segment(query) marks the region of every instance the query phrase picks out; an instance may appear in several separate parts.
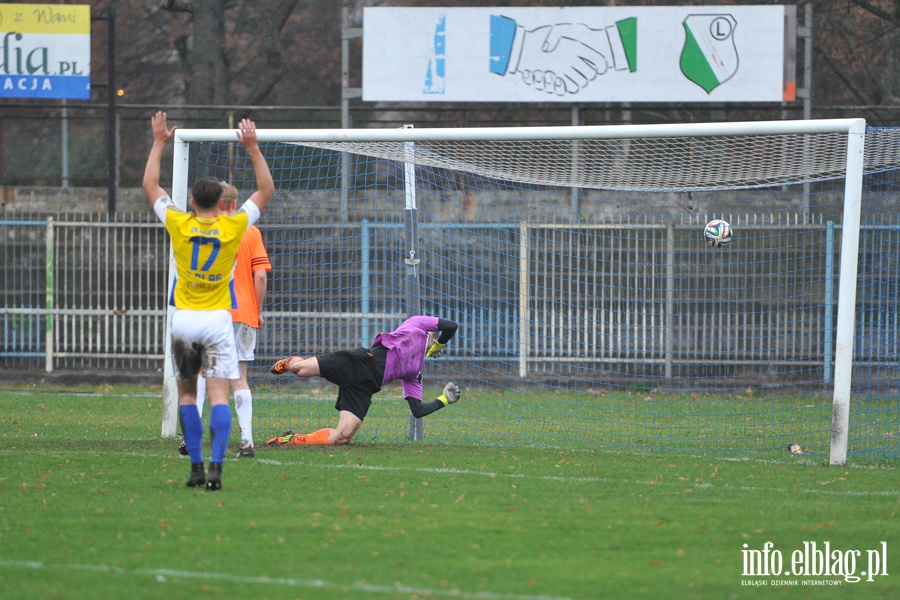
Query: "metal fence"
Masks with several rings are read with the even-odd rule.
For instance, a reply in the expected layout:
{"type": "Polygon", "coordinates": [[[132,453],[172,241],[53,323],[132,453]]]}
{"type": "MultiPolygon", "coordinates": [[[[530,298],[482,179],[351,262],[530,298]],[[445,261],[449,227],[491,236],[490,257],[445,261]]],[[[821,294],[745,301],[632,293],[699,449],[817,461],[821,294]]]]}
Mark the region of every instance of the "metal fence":
{"type": "MultiPolygon", "coordinates": [[[[0,185],[19,186],[83,186],[104,188],[109,185],[109,117],[106,105],[76,102],[40,103],[8,100],[0,103],[0,185]]],[[[467,103],[463,105],[417,106],[351,106],[350,118],[353,128],[396,128],[414,122],[417,127],[453,127],[570,125],[573,121],[573,107],[565,104],[467,103]]],[[[778,105],[697,106],[688,108],[668,105],[645,105],[625,108],[615,105],[593,104],[577,108],[579,122],[586,125],[633,123],[692,122],[797,119],[803,118],[801,106],[778,105]]],[[[232,107],[166,106],[170,121],[184,128],[232,128],[240,115],[249,114],[264,128],[340,128],[342,120],[341,107],[232,107]]],[[[159,106],[120,104],[115,111],[115,185],[121,188],[140,187],[144,166],[151,141],[149,119],[159,106]]],[[[814,118],[833,118],[866,116],[870,125],[897,123],[900,107],[817,107],[814,118]]],[[[170,161],[163,161],[163,181],[168,179],[170,161]]]]}
{"type": "Polygon", "coordinates": [[[165,329],[168,243],[166,231],[158,224],[141,215],[118,220],[83,220],[79,217],[3,221],[3,263],[0,269],[4,283],[0,327],[3,363],[12,366],[33,366],[36,359],[42,360],[46,369],[123,368],[155,371],[159,367],[165,329]]]}
{"type": "MultiPolygon", "coordinates": [[[[764,378],[775,372],[790,378],[791,369],[824,383],[831,379],[841,228],[828,220],[792,222],[785,218],[762,223],[736,221],[742,244],[726,251],[712,252],[697,242],[698,224],[545,225],[541,224],[431,224],[421,227],[420,297],[416,309],[465,321],[467,333],[454,344],[471,369],[487,363],[509,365],[504,377],[578,376],[585,364],[615,366],[616,377],[662,377],[675,381],[722,368],[739,377],[764,378]],[[431,228],[452,232],[452,243],[434,246],[431,228]]],[[[147,215],[120,215],[117,219],[73,217],[3,221],[2,302],[0,309],[0,365],[27,369],[160,371],[163,364],[169,249],[165,229],[147,215]]],[[[406,234],[401,225],[370,223],[322,226],[264,222],[260,224],[273,264],[257,355],[262,362],[305,346],[324,352],[369,340],[376,332],[394,326],[411,308],[405,290],[409,266],[404,261],[406,234]]],[[[900,350],[897,264],[900,253],[900,226],[866,226],[862,243],[857,312],[855,367],[894,368],[900,365],[900,350]]]]}

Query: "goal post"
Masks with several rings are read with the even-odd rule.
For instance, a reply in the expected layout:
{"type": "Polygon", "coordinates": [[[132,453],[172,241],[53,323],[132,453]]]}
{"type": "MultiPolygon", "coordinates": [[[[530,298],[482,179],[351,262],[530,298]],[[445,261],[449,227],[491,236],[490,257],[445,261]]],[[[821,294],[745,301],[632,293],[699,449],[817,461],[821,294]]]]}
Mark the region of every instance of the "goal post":
{"type": "MultiPolygon", "coordinates": [[[[259,223],[275,269],[256,361],[265,363],[284,352],[317,352],[370,343],[369,332],[395,327],[412,306],[458,321],[461,332],[445,357],[426,366],[425,378],[453,376],[484,402],[456,406],[428,421],[427,438],[457,442],[566,444],[572,441],[565,429],[574,427],[577,444],[643,443],[669,449],[713,449],[719,439],[737,453],[750,448],[785,449],[784,440],[794,434],[835,465],[847,462],[857,311],[856,291],[866,136],[864,119],[600,126],[431,129],[259,129],[257,134],[276,181],[276,195],[259,223]],[[734,396],[817,396],[826,388],[831,392],[830,423],[805,415],[801,400],[752,401],[753,416],[740,421],[734,396]],[[836,323],[826,318],[833,308],[819,288],[833,285],[823,238],[837,229],[840,240],[836,323]],[[732,221],[736,240],[728,249],[709,249],[700,240],[703,223],[714,216],[732,221]],[[707,415],[685,398],[693,394],[710,395],[707,415]],[[586,409],[594,402],[619,424],[607,425],[586,409]],[[419,267],[416,286],[403,285],[404,269],[419,267]],[[410,201],[416,204],[415,227],[404,226],[410,201]],[[821,198],[804,214],[810,184],[821,198]],[[647,410],[638,409],[630,396],[646,392],[647,410]],[[833,357],[825,354],[825,341],[833,338],[833,357]],[[506,406],[494,396],[518,396],[506,406]],[[421,298],[398,298],[405,290],[421,298]]],[[[231,129],[178,129],[174,135],[173,200],[186,207],[189,183],[202,174],[233,180],[247,197],[254,187],[252,172],[231,129]]],[[[327,426],[335,391],[326,384],[273,382],[259,365],[251,374],[257,430],[327,426]]],[[[177,397],[167,348],[162,436],[176,435],[177,397]]],[[[403,439],[406,426],[406,413],[368,417],[374,439],[403,439]]]]}
{"type": "MultiPolygon", "coordinates": [[[[171,438],[177,435],[179,397],[172,356],[171,336],[168,329],[174,307],[167,302],[166,334],[164,338],[164,347],[163,386],[162,390],[163,402],[162,437],[171,438]]],[[[182,210],[188,211],[189,181],[189,158],[190,142],[179,137],[177,128],[173,148],[173,176],[171,196],[176,207],[182,210]]],[[[172,298],[172,292],[177,270],[173,254],[170,247],[168,258],[168,274],[167,297],[172,298]]],[[[229,132],[232,140],[236,135],[236,130],[229,132]]]]}
{"type": "Polygon", "coordinates": [[[859,120],[848,126],[847,155],[847,166],[845,178],[841,262],[835,354],[835,377],[833,401],[834,410],[832,420],[830,454],[830,465],[842,465],[846,462],[848,446],[849,410],[851,392],[858,256],[865,143],[865,121],[859,120]]]}

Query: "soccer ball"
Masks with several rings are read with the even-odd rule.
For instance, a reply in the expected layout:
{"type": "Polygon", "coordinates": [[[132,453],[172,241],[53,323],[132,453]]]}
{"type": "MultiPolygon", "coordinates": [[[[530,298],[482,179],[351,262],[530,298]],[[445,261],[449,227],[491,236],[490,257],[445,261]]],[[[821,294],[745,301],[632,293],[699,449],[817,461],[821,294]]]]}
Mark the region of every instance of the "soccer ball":
{"type": "Polygon", "coordinates": [[[731,243],[733,236],[730,224],[726,221],[719,219],[715,219],[706,224],[703,232],[707,245],[718,248],[726,246],[731,243]]]}

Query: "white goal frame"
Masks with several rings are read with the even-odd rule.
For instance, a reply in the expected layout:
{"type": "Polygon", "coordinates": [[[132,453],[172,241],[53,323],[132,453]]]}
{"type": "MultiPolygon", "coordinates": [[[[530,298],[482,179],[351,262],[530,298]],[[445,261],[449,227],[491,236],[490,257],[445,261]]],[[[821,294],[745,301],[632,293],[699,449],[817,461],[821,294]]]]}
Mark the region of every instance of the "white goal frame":
{"type": "MultiPolygon", "coordinates": [[[[831,465],[845,465],[848,448],[858,257],[866,124],[864,118],[840,119],[683,124],[593,126],[433,129],[426,128],[378,129],[260,129],[257,133],[260,142],[313,142],[328,143],[351,142],[502,141],[662,138],[846,133],[847,139],[838,308],[834,368],[833,410],[829,461],[831,465]]],[[[237,142],[236,129],[177,129],[174,135],[174,153],[172,197],[177,207],[186,209],[188,197],[188,163],[190,142],[237,142]]],[[[168,438],[176,437],[178,396],[171,357],[170,336],[166,331],[163,395],[162,436],[168,438]]],[[[169,255],[169,294],[174,280],[175,267],[173,255],[169,255]]]]}

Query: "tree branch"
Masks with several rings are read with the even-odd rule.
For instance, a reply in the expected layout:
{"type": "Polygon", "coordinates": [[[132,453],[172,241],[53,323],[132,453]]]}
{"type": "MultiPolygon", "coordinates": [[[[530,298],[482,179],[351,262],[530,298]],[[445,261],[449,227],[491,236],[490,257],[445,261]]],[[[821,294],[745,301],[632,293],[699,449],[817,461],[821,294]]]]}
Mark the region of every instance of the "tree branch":
{"type": "Polygon", "coordinates": [[[267,69],[256,81],[239,100],[239,104],[250,105],[258,103],[269,94],[274,87],[283,77],[287,71],[283,58],[283,54],[280,36],[281,31],[289,19],[299,0],[282,0],[279,4],[270,14],[266,21],[265,31],[262,37],[264,46],[263,52],[265,56],[267,69]]]}
{"type": "Polygon", "coordinates": [[[193,0],[162,0],[162,7],[167,10],[174,12],[186,12],[193,13],[193,0]]]}
{"type": "MultiPolygon", "coordinates": [[[[900,27],[900,12],[895,13],[893,15],[885,11],[865,0],[851,0],[851,3],[867,11],[873,15],[890,23],[896,27],[900,27]]],[[[897,11],[900,11],[900,3],[895,1],[895,6],[897,11]]]]}
{"type": "Polygon", "coordinates": [[[277,24],[277,31],[280,32],[293,12],[299,0],[282,0],[277,8],[272,13],[270,17],[270,22],[273,24],[277,24]]]}
{"type": "Polygon", "coordinates": [[[832,60],[828,54],[824,52],[818,52],[818,58],[822,60],[829,66],[831,70],[845,85],[860,102],[867,105],[872,104],[871,98],[843,69],[840,64],[832,60]]]}

